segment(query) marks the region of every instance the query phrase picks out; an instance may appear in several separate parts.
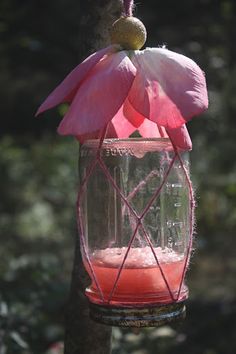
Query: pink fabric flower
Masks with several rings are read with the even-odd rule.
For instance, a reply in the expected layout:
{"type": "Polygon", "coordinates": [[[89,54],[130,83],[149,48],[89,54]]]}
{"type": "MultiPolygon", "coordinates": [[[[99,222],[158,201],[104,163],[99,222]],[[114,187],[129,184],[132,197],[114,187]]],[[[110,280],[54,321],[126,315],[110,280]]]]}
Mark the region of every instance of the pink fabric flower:
{"type": "Polygon", "coordinates": [[[40,107],[36,115],[61,103],[66,102],[71,104],[58,129],[59,134],[76,136],[82,142],[88,138],[95,138],[99,136],[99,132],[107,126],[107,136],[123,138],[129,137],[134,131],[138,130],[141,136],[148,138],[157,137],[169,137],[176,146],[184,150],[192,149],[191,141],[185,123],[194,116],[204,111],[208,106],[208,100],[205,77],[198,65],[189,58],[163,48],[149,48],[142,50],[128,51],[122,50],[118,45],[112,45],[93,54],[76,67],[48,97],[40,107]]]}

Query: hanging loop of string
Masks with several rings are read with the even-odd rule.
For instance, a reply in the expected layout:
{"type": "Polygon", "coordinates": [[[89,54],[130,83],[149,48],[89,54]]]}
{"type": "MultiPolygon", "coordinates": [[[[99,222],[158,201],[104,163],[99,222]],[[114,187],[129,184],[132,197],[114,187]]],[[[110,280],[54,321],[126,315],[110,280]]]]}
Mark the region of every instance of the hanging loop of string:
{"type": "Polygon", "coordinates": [[[133,12],[134,2],[133,0],[123,0],[124,11],[124,15],[129,17],[132,16],[133,16],[133,12]]]}

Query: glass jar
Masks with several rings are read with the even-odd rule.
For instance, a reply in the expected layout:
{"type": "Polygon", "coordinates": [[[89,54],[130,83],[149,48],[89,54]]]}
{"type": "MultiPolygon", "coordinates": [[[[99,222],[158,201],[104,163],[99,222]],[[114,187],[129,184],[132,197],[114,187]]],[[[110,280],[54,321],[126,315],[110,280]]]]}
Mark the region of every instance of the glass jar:
{"type": "Polygon", "coordinates": [[[171,318],[183,316],[184,310],[183,301],[188,297],[188,289],[184,282],[184,278],[189,256],[191,227],[189,188],[187,176],[189,165],[187,152],[175,152],[169,139],[105,139],[99,150],[99,140],[91,140],[82,145],[80,152],[80,173],[81,189],[79,195],[78,219],[80,227],[81,241],[81,249],[85,267],[91,278],[91,285],[85,290],[91,304],[92,317],[106,324],[109,316],[113,318],[111,324],[115,326],[113,309],[118,310],[123,322],[127,323],[127,318],[131,316],[124,314],[128,311],[138,311],[139,326],[146,325],[147,316],[150,316],[150,308],[154,314],[154,307],[161,316],[152,315],[157,318],[150,323],[159,323],[165,318],[171,318]],[[140,312],[148,310],[148,315],[140,317],[140,312]]]}

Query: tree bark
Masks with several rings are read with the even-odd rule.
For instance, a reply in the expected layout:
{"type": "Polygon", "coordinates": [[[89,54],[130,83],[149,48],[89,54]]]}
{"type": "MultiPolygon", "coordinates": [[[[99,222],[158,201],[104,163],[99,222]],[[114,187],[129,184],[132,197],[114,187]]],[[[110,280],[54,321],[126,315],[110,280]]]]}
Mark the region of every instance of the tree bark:
{"type": "MultiPolygon", "coordinates": [[[[111,351],[111,328],[93,322],[89,317],[88,301],[84,294],[85,289],[90,283],[89,278],[83,266],[80,250],[79,236],[77,234],[75,245],[74,262],[72,276],[70,295],[66,313],[65,348],[64,354],[109,354],[111,351]]],[[[79,38],[78,49],[80,61],[96,50],[109,45],[109,30],[113,21],[119,17],[121,13],[121,0],[80,0],[80,13],[78,14],[79,38]]]]}

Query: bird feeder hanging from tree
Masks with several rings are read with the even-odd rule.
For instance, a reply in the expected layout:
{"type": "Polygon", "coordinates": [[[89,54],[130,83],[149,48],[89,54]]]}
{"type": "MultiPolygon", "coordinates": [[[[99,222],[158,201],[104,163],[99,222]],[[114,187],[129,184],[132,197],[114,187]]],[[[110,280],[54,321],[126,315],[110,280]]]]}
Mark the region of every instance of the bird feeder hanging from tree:
{"type": "Polygon", "coordinates": [[[204,111],[208,104],[205,77],[198,65],[189,58],[168,50],[164,47],[140,49],[146,40],[146,31],[142,22],[132,16],[132,1],[124,1],[124,15],[114,23],[111,32],[111,46],[94,53],[75,68],[49,96],[39,109],[40,113],[63,102],[69,102],[70,106],[58,129],[61,135],[73,135],[81,142],[79,166],[80,180],[77,208],[77,217],[84,265],[91,279],[91,285],[85,290],[89,300],[91,317],[104,324],[132,327],[153,326],[183,318],[185,311],[184,302],[188,296],[188,289],[184,281],[191,253],[194,217],[194,196],[189,174],[188,152],[193,147],[185,123],[194,116],[204,111]]]}

